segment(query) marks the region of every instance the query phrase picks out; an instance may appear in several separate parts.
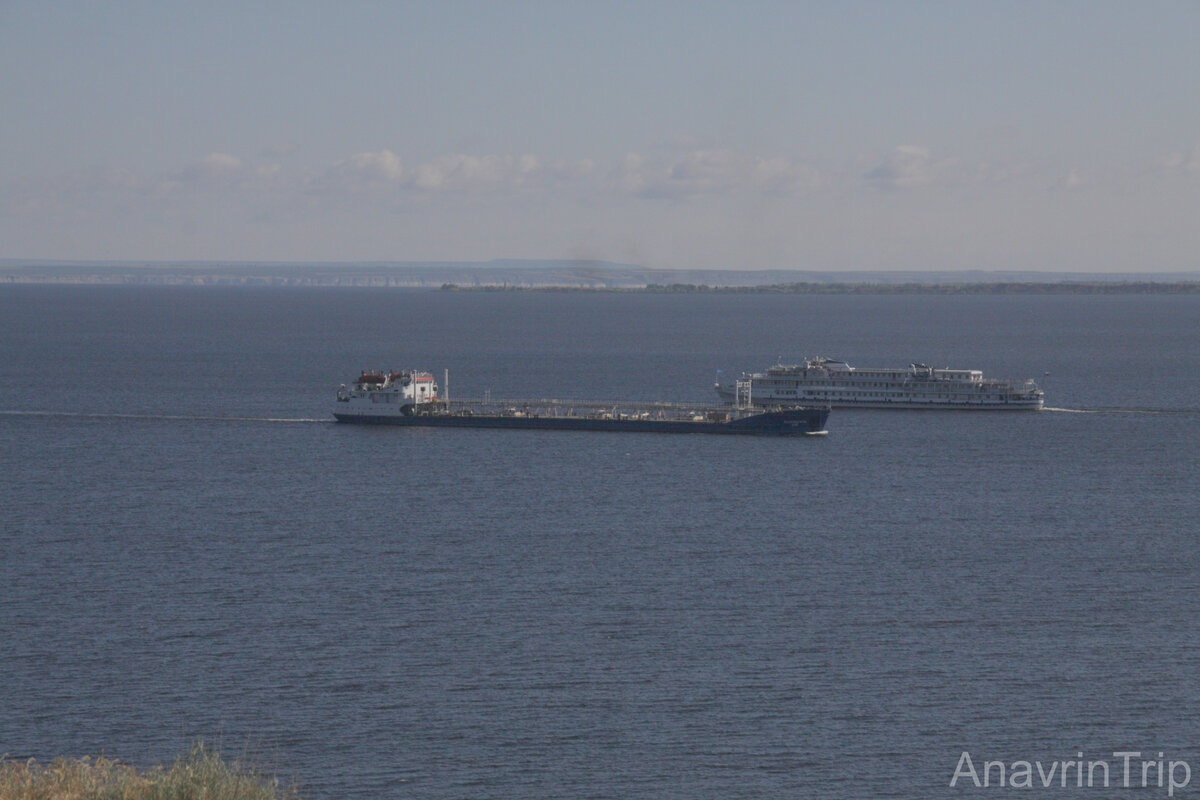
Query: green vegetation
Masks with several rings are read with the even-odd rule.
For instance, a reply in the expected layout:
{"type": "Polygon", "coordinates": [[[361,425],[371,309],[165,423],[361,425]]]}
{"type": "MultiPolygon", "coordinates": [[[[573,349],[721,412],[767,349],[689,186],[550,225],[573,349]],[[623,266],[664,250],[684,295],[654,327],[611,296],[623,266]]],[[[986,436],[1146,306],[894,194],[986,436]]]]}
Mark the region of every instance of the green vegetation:
{"type": "Polygon", "coordinates": [[[294,790],[280,788],[278,781],[238,762],[227,763],[217,751],[205,747],[203,741],[197,741],[186,756],[179,757],[170,768],[157,767],[142,771],[106,758],[57,759],[46,767],[31,759],[22,763],[0,758],[0,800],[283,800],[297,797],[294,790]]]}

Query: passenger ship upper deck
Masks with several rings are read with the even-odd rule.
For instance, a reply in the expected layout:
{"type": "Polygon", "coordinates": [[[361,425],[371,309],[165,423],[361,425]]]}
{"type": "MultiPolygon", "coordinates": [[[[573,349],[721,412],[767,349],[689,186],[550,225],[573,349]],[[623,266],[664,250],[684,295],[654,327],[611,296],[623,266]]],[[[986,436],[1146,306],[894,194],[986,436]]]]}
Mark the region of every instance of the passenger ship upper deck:
{"type": "MultiPolygon", "coordinates": [[[[823,404],[831,407],[890,408],[904,409],[923,408],[983,409],[1041,409],[1044,402],[1043,393],[1032,379],[1005,379],[985,378],[981,370],[936,368],[920,363],[912,363],[906,368],[856,368],[843,361],[820,357],[792,365],[779,364],[759,373],[743,374],[739,383],[746,387],[754,404],[823,404]]],[[[738,390],[736,384],[717,381],[717,393],[726,401],[735,400],[738,390]]]]}

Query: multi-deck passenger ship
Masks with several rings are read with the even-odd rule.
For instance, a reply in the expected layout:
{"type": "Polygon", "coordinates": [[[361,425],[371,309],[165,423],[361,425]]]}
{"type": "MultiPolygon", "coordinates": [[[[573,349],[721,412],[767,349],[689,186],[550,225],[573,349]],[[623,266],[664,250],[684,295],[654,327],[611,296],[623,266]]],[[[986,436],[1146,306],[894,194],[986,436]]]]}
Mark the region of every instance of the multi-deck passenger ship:
{"type": "Polygon", "coordinates": [[[1044,405],[1043,393],[1032,379],[988,379],[979,370],[937,369],[917,362],[901,369],[856,368],[843,361],[818,357],[793,365],[775,365],[764,372],[745,374],[736,382],[716,383],[717,394],[725,401],[747,400],[755,406],[791,404],[843,408],[1040,410],[1044,405]]]}

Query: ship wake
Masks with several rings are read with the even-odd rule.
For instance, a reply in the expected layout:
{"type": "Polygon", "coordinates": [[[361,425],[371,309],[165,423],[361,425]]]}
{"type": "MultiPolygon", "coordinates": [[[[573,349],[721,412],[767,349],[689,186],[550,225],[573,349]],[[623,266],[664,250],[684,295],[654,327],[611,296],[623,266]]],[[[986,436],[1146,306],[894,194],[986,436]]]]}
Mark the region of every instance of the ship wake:
{"type": "Polygon", "coordinates": [[[237,422],[290,423],[333,423],[334,419],[326,418],[255,417],[239,416],[138,414],[122,413],[103,413],[19,410],[0,410],[0,415],[52,418],[105,419],[126,420],[161,421],[237,422]]]}
{"type": "Polygon", "coordinates": [[[1180,408],[1116,407],[1076,408],[1044,407],[1042,411],[1049,412],[1086,414],[1122,414],[1145,415],[1193,415],[1200,414],[1200,408],[1180,408]]]}

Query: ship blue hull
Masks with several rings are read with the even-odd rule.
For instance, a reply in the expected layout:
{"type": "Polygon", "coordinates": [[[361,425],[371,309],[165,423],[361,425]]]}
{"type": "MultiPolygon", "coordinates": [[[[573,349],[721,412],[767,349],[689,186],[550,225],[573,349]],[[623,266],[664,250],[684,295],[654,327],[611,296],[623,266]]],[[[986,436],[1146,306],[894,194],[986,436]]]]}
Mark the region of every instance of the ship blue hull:
{"type": "Polygon", "coordinates": [[[337,421],[345,423],[426,427],[483,428],[661,433],[697,433],[735,435],[789,436],[818,434],[824,431],[829,409],[797,408],[766,412],[728,422],[637,419],[611,419],[559,416],[514,416],[439,414],[403,416],[395,415],[371,415],[333,412],[337,421]]]}

